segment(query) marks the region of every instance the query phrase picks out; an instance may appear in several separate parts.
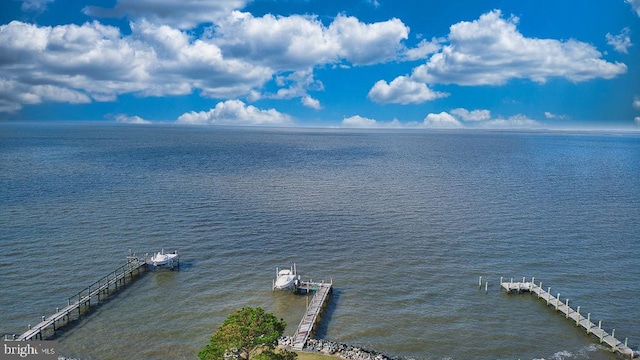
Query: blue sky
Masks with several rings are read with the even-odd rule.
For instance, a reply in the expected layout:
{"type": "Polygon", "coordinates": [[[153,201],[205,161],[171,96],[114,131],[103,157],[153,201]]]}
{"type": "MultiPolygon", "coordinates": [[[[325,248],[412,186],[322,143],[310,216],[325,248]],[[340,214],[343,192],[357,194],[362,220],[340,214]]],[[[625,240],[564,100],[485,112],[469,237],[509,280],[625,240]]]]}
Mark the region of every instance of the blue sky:
{"type": "Polygon", "coordinates": [[[623,129],[640,130],[640,27],[640,0],[507,0],[394,1],[380,0],[177,0],[4,0],[0,7],[0,120],[88,121],[241,125],[406,128],[430,128],[623,129]]]}

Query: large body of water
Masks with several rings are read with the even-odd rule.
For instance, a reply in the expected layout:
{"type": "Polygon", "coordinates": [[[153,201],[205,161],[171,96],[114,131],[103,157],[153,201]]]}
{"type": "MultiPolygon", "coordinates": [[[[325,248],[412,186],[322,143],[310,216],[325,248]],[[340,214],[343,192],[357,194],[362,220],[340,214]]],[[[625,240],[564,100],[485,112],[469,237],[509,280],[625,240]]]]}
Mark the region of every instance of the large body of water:
{"type": "Polygon", "coordinates": [[[403,357],[426,359],[616,359],[593,339],[530,295],[508,295],[498,290],[499,277],[535,277],[582,309],[636,349],[640,348],[640,134],[615,134],[316,130],[74,124],[0,124],[0,332],[20,332],[66,303],[66,298],[123,264],[128,251],[178,250],[181,254],[182,270],[148,273],[57,338],[62,355],[84,359],[192,359],[227,315],[243,306],[260,306],[285,319],[292,334],[305,308],[305,297],[270,290],[276,266],[296,264],[304,279],[333,279],[335,291],[316,336],[403,357]],[[479,275],[490,282],[488,295],[476,287],[479,275]]]}

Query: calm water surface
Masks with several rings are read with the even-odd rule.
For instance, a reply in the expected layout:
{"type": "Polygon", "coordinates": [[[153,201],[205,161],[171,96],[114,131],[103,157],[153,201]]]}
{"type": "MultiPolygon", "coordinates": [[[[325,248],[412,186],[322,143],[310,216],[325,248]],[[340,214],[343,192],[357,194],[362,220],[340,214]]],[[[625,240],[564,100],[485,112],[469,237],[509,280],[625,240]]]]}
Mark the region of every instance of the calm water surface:
{"type": "Polygon", "coordinates": [[[270,290],[275,267],[296,263],[303,278],[334,280],[335,290],[317,336],[374,349],[391,355],[421,359],[616,359],[594,340],[532,296],[502,294],[497,287],[500,277],[535,277],[599,321],[636,349],[640,347],[640,140],[639,134],[508,133],[500,132],[395,132],[299,129],[253,129],[77,124],[3,124],[0,132],[0,332],[20,332],[66,303],[66,298],[123,264],[129,249],[140,252],[177,249],[182,255],[181,271],[148,273],[58,337],[60,350],[66,356],[87,359],[192,359],[228,314],[244,306],[261,306],[285,319],[292,334],[304,310],[307,298],[270,290]],[[476,287],[479,275],[490,282],[488,295],[476,287]]]}

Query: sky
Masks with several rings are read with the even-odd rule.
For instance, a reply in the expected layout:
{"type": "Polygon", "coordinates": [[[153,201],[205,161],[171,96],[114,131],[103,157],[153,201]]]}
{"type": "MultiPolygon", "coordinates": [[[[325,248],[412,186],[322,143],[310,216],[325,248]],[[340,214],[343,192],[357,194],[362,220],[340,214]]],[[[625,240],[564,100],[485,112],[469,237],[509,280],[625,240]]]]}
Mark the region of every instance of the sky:
{"type": "Polygon", "coordinates": [[[640,130],[640,0],[291,0],[2,0],[0,4],[0,121],[87,121],[255,126],[482,129],[603,129],[640,130]]]}

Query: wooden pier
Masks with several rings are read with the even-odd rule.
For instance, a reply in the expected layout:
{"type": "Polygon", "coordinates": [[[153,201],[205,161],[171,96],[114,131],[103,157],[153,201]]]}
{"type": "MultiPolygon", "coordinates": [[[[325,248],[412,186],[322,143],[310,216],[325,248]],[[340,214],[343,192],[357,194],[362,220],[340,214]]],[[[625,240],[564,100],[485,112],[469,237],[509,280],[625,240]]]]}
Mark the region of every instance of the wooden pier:
{"type": "Polygon", "coordinates": [[[308,305],[305,313],[301,320],[293,337],[293,350],[301,351],[304,347],[319,319],[319,316],[325,305],[328,298],[328,294],[332,291],[332,281],[328,283],[322,282],[304,282],[304,280],[297,289],[297,291],[315,292],[314,293],[313,297],[308,305]]]}
{"type": "Polygon", "coordinates": [[[43,340],[43,334],[50,326],[53,330],[53,334],[59,328],[69,323],[76,312],[78,319],[81,315],[82,311],[90,308],[92,300],[99,302],[106,299],[110,294],[115,292],[122,288],[129,282],[133,281],[140,272],[147,269],[147,264],[146,259],[133,256],[127,257],[127,263],[109,274],[67,299],[67,306],[61,309],[57,307],[55,313],[47,317],[42,315],[42,321],[34,326],[29,325],[29,330],[18,336],[14,334],[10,336],[5,335],[5,340],[11,340],[22,341],[39,339],[43,340]]]}
{"type": "Polygon", "coordinates": [[[610,346],[612,352],[616,352],[631,359],[638,357],[640,355],[627,346],[627,338],[623,343],[615,338],[615,328],[611,334],[602,329],[602,322],[598,321],[598,326],[592,322],[590,313],[585,317],[581,315],[579,305],[576,311],[569,306],[569,299],[566,299],[564,303],[560,300],[559,292],[556,297],[550,294],[550,287],[545,291],[542,287],[542,281],[539,286],[535,282],[535,277],[528,283],[523,277],[522,282],[514,282],[513,279],[505,283],[501,277],[501,288],[509,292],[528,292],[535,295],[540,299],[546,302],[547,306],[553,307],[556,311],[565,315],[565,317],[586,330],[587,334],[592,334],[598,338],[600,343],[605,343],[610,346]]]}

